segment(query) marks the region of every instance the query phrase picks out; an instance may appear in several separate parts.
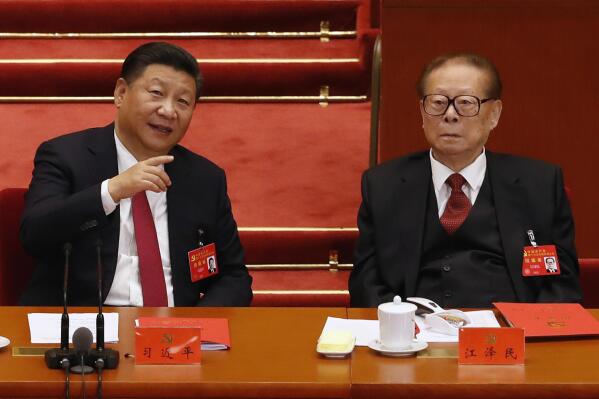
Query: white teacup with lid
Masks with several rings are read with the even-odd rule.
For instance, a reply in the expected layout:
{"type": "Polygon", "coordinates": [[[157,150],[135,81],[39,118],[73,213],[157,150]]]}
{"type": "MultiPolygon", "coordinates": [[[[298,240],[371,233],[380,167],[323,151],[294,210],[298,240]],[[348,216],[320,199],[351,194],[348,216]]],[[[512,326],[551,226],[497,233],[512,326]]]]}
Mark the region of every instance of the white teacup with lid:
{"type": "Polygon", "coordinates": [[[393,302],[383,303],[378,306],[378,314],[380,333],[380,344],[384,349],[393,350],[404,350],[409,348],[413,342],[415,331],[415,319],[416,305],[402,301],[400,296],[395,296],[393,302]]]}

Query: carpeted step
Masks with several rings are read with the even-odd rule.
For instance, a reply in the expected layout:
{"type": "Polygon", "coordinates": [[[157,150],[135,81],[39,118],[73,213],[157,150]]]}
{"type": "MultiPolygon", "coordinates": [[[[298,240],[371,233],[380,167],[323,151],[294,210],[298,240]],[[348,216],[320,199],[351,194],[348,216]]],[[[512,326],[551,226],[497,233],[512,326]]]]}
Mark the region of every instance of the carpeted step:
{"type": "MultiPolygon", "coordinates": [[[[175,44],[185,48],[198,59],[285,59],[302,58],[306,59],[347,58],[358,58],[360,53],[360,43],[356,38],[331,40],[327,42],[316,39],[225,39],[201,39],[190,37],[157,39],[175,44]]],[[[0,40],[0,60],[20,59],[123,59],[134,49],[144,43],[156,40],[150,39],[70,39],[8,39],[0,40]]]]}
{"type": "MultiPolygon", "coordinates": [[[[329,21],[331,30],[355,30],[358,8],[366,1],[354,0],[180,0],[175,1],[169,0],[56,0],[50,1],[28,0],[1,0],[0,5],[0,15],[2,15],[2,32],[44,32],[48,33],[67,32],[200,32],[319,31],[321,21],[329,21]]],[[[369,7],[363,7],[365,12],[369,11],[369,7]]]]}
{"type": "Polygon", "coordinates": [[[349,293],[347,289],[348,285],[349,271],[329,271],[325,270],[309,271],[262,271],[250,270],[253,280],[252,288],[254,292],[252,306],[313,306],[336,307],[349,307],[349,293]]]}
{"type": "MultiPolygon", "coordinates": [[[[326,56],[329,46],[313,40],[292,41],[293,48],[269,52],[261,48],[262,40],[238,41],[235,47],[232,42],[215,41],[217,48],[229,50],[216,51],[208,46],[203,49],[205,57],[198,56],[200,49],[198,41],[179,42],[200,59],[205,85],[204,96],[318,96],[321,86],[328,86],[330,96],[360,96],[369,94],[371,53],[377,30],[365,32],[353,46],[342,46],[347,52],[340,58],[326,56]],[[270,55],[264,58],[236,56],[236,54],[259,54],[270,55]],[[286,57],[274,57],[275,52],[286,57]],[[320,54],[311,58],[309,54],[320,54]]],[[[40,55],[36,56],[36,51],[41,51],[39,41],[30,49],[28,57],[22,58],[12,55],[0,60],[0,96],[24,96],[28,97],[43,96],[91,97],[111,96],[123,60],[114,55],[124,56],[144,41],[134,41],[125,46],[120,41],[110,41],[104,46],[94,46],[102,49],[89,54],[92,47],[87,40],[83,40],[86,44],[80,51],[74,49],[70,57],[53,59],[40,55]],[[107,45],[119,45],[118,52],[107,45]]],[[[53,41],[55,50],[59,50],[58,41],[53,41]]],[[[4,53],[11,53],[5,48],[12,46],[4,46],[4,53]]],[[[26,55],[21,48],[19,55],[26,55]]]]}
{"type": "Polygon", "coordinates": [[[341,271],[318,270],[304,271],[259,271],[253,270],[251,273],[254,278],[252,286],[254,290],[294,290],[298,291],[307,290],[335,290],[333,291],[347,290],[348,284],[349,270],[341,271]]]}
{"type": "MultiPolygon", "coordinates": [[[[184,145],[216,162],[226,170],[234,213],[239,225],[250,227],[354,227],[360,199],[360,175],[368,165],[370,102],[345,104],[332,104],[323,108],[316,104],[235,104],[207,103],[198,105],[189,131],[183,141],[184,145]]],[[[76,103],[72,104],[1,104],[0,115],[3,123],[0,129],[0,167],[3,172],[0,188],[27,186],[30,180],[35,150],[41,142],[61,134],[94,126],[103,126],[113,120],[115,113],[113,104],[76,103]]]]}
{"type": "MultiPolygon", "coordinates": [[[[308,95],[317,96],[321,86],[329,86],[331,95],[367,95],[369,86],[369,68],[357,59],[348,60],[329,60],[305,62],[291,60],[286,62],[272,62],[268,60],[253,62],[206,61],[200,65],[205,81],[203,96],[277,96],[290,95],[301,96],[308,95]]],[[[0,96],[50,96],[83,97],[104,97],[113,95],[115,83],[119,76],[122,60],[67,62],[31,62],[26,60],[21,62],[0,62],[0,96]]]]}
{"type": "Polygon", "coordinates": [[[277,227],[273,228],[259,227],[247,227],[241,226],[239,230],[241,239],[246,249],[246,262],[256,269],[265,270],[281,269],[296,270],[335,269],[346,269],[353,263],[354,251],[358,233],[357,228],[344,228],[340,227],[320,228],[307,227],[293,228],[277,227]]]}

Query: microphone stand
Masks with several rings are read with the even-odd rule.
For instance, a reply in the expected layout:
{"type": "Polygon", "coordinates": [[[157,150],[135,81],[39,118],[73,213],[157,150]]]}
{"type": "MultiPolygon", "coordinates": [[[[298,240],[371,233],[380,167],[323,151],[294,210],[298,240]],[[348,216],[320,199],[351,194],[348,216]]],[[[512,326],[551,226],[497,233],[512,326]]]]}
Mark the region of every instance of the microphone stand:
{"type": "Polygon", "coordinates": [[[69,399],[70,395],[70,381],[69,370],[70,366],[77,363],[77,357],[75,351],[69,348],[69,319],[67,305],[67,293],[70,256],[72,249],[72,245],[68,242],[63,245],[63,250],[65,262],[64,266],[63,287],[63,313],[61,319],[61,343],[60,348],[49,349],[45,353],[45,362],[48,368],[53,369],[63,369],[65,372],[65,398],[69,399]]]}
{"type": "MultiPolygon", "coordinates": [[[[101,251],[102,241],[98,238],[96,242],[97,270],[98,292],[98,313],[96,321],[96,348],[91,350],[89,356],[92,365],[98,368],[98,381],[100,384],[101,374],[101,369],[113,369],[117,368],[119,361],[119,352],[113,349],[105,348],[104,319],[102,310],[103,308],[102,283],[102,268],[101,251]]],[[[99,389],[101,389],[101,385],[99,385],[99,389]]]]}
{"type": "Polygon", "coordinates": [[[63,247],[65,262],[63,280],[63,313],[61,319],[61,350],[65,351],[69,351],[69,319],[67,307],[67,294],[68,282],[69,262],[70,254],[72,249],[72,245],[68,242],[66,242],[63,247]]]}

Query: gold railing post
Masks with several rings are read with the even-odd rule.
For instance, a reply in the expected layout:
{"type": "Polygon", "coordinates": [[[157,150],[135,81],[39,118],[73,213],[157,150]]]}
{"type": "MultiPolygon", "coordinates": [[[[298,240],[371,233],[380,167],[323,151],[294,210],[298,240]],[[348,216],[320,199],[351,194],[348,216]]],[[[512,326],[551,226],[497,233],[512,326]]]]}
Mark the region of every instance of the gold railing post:
{"type": "Polygon", "coordinates": [[[378,146],[380,102],[380,82],[382,58],[381,51],[381,36],[379,35],[376,39],[373,52],[372,69],[371,92],[371,112],[370,145],[369,164],[371,168],[378,163],[378,146]]]}

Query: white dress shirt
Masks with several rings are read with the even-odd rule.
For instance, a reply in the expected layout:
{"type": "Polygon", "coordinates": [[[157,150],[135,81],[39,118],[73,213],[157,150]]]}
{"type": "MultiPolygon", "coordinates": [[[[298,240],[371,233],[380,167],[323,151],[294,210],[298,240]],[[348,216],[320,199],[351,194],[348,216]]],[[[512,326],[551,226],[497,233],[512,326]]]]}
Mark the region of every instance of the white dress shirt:
{"type": "MultiPolygon", "coordinates": [[[[127,306],[143,306],[143,298],[140,277],[134,226],[132,213],[131,198],[124,199],[117,203],[113,201],[108,191],[108,179],[101,184],[101,198],[106,215],[111,214],[119,205],[120,213],[120,226],[118,255],[114,279],[107,297],[104,305],[127,306]]],[[[173,307],[174,303],[168,232],[168,221],[166,192],[155,193],[147,190],[146,193],[156,229],[163,268],[168,302],[168,307],[173,307]]],[[[116,144],[118,167],[119,174],[131,167],[138,162],[135,158],[125,147],[119,139],[115,132],[114,136],[116,144]]]]}
{"type": "MultiPolygon", "coordinates": [[[[466,181],[462,187],[462,190],[470,201],[473,206],[479,193],[485,176],[487,163],[485,152],[483,148],[483,152],[469,165],[458,172],[464,177],[466,181]]],[[[432,177],[440,218],[444,211],[448,200],[451,194],[451,189],[449,185],[445,183],[448,177],[456,172],[434,159],[431,148],[430,155],[432,177]]]]}

